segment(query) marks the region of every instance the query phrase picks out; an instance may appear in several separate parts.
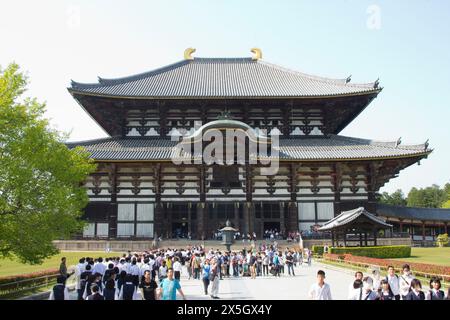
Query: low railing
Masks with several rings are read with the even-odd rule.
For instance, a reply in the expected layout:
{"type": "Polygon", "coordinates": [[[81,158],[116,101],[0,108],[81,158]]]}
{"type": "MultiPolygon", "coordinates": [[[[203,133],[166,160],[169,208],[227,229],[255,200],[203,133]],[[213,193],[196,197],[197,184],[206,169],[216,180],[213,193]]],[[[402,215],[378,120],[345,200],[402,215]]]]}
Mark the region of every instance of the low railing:
{"type": "MultiPolygon", "coordinates": [[[[38,292],[42,289],[48,287],[49,289],[56,284],[56,278],[60,275],[58,271],[56,273],[32,278],[9,282],[0,284],[0,299],[15,299],[29,295],[38,292]]],[[[70,285],[75,280],[74,277],[69,277],[67,280],[66,285],[70,285]]]]}

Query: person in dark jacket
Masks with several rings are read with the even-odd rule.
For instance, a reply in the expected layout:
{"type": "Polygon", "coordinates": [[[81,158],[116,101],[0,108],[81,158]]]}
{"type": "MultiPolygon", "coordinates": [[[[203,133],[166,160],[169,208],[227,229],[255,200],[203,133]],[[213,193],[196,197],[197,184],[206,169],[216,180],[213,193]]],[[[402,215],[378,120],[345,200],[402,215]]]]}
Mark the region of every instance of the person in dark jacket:
{"type": "Polygon", "coordinates": [[[441,284],[440,279],[436,277],[432,277],[430,284],[430,289],[427,294],[426,296],[426,300],[444,300],[445,298],[445,293],[442,289],[441,291],[441,284]]]}
{"type": "Polygon", "coordinates": [[[135,297],[136,287],[133,281],[135,279],[134,278],[131,274],[127,274],[125,279],[125,283],[123,284],[119,294],[119,300],[131,300],[135,297]]]}
{"type": "Polygon", "coordinates": [[[405,300],[425,300],[425,295],[422,290],[421,282],[417,279],[413,279],[411,282],[411,291],[406,295],[405,300]]]}
{"type": "Polygon", "coordinates": [[[49,300],[69,300],[69,295],[68,290],[64,283],[65,283],[66,277],[61,275],[57,277],[57,283],[53,288],[50,294],[49,300]]]}
{"type": "Polygon", "coordinates": [[[380,281],[380,287],[378,300],[395,300],[395,296],[392,291],[390,287],[389,282],[385,279],[384,279],[380,281]]]}
{"type": "Polygon", "coordinates": [[[115,282],[113,278],[111,278],[106,281],[105,287],[103,291],[103,295],[105,300],[115,300],[116,298],[116,289],[115,282]]]}
{"type": "Polygon", "coordinates": [[[83,295],[86,289],[86,284],[88,280],[88,278],[92,273],[91,269],[91,265],[87,264],[85,268],[85,271],[82,272],[80,276],[80,288],[78,291],[78,300],[83,300],[83,295]]]}
{"type": "Polygon", "coordinates": [[[94,284],[91,286],[91,290],[92,294],[88,296],[87,296],[86,300],[104,300],[104,297],[100,294],[98,285],[96,284],[94,284]]]}

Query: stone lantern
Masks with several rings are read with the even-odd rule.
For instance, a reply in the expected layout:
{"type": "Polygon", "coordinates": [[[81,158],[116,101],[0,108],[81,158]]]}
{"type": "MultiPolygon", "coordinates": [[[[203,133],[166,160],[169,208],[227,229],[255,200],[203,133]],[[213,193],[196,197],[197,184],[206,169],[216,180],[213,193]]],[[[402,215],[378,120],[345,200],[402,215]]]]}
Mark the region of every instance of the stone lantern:
{"type": "Polygon", "coordinates": [[[231,245],[234,243],[234,235],[238,230],[231,227],[231,223],[228,219],[226,222],[226,226],[220,230],[222,233],[222,244],[224,244],[226,246],[228,253],[230,250],[231,245]]]}

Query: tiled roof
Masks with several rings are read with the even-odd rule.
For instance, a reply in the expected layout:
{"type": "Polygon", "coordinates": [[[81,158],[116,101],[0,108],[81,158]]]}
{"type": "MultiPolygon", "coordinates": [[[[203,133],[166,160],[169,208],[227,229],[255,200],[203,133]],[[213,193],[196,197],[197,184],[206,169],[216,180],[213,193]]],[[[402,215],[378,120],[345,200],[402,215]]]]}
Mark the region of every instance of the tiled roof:
{"type": "Polygon", "coordinates": [[[394,206],[382,204],[377,204],[377,208],[376,211],[379,216],[418,220],[427,221],[440,221],[444,222],[446,221],[450,221],[450,209],[424,208],[394,206]]]}
{"type": "Polygon", "coordinates": [[[378,81],[366,84],[355,84],[346,79],[331,79],[314,76],[287,69],[261,60],[253,60],[249,58],[195,58],[191,60],[185,60],[148,72],[123,78],[111,79],[99,78],[99,83],[89,84],[84,84],[73,81],[69,91],[76,93],[116,97],[156,98],[224,98],[237,97],[241,98],[252,97],[305,97],[336,96],[352,94],[366,94],[379,92],[378,81]]]}
{"type": "MultiPolygon", "coordinates": [[[[408,157],[421,156],[432,151],[424,145],[398,145],[394,142],[379,142],[370,140],[334,135],[327,137],[306,137],[290,138],[286,139],[280,138],[279,145],[279,158],[283,160],[325,160],[354,159],[366,159],[400,157],[408,157]]],[[[173,141],[168,138],[150,137],[142,138],[128,137],[130,138],[113,137],[101,139],[79,142],[67,143],[68,147],[72,148],[78,145],[85,147],[87,151],[91,152],[91,157],[97,160],[171,160],[172,151],[177,142],[173,141]]]]}
{"type": "Polygon", "coordinates": [[[364,216],[370,219],[372,222],[380,227],[384,227],[389,228],[393,226],[385,222],[385,221],[371,213],[365,210],[364,207],[359,207],[359,208],[343,212],[323,225],[323,226],[319,228],[319,231],[328,231],[337,228],[342,227],[354,221],[361,216],[364,216]]]}

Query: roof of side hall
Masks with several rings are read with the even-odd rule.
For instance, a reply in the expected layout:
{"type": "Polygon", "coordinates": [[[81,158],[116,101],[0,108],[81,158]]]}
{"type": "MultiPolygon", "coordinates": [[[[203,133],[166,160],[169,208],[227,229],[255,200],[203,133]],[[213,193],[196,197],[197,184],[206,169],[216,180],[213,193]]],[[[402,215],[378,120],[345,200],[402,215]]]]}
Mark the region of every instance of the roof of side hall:
{"type": "MultiPolygon", "coordinates": [[[[425,156],[432,151],[425,144],[415,145],[399,145],[395,142],[380,142],[369,140],[335,135],[331,135],[327,138],[322,139],[305,137],[297,138],[280,138],[279,145],[279,159],[284,160],[302,161],[315,160],[341,160],[382,159],[425,156]]],[[[87,141],[66,143],[69,148],[73,148],[77,146],[82,146],[91,154],[91,158],[100,161],[115,160],[126,161],[171,160],[172,153],[175,149],[177,142],[173,141],[169,138],[151,137],[112,137],[108,138],[87,141]]]]}
{"type": "Polygon", "coordinates": [[[335,97],[353,95],[377,94],[381,89],[378,85],[378,81],[365,84],[355,84],[348,79],[331,79],[309,75],[282,67],[260,60],[254,60],[250,58],[195,58],[191,60],[183,60],[155,70],[123,78],[111,79],[99,78],[99,83],[85,84],[72,81],[72,85],[68,90],[73,94],[78,94],[121,98],[119,97],[158,99],[179,98],[275,98],[304,97],[335,97]]]}

